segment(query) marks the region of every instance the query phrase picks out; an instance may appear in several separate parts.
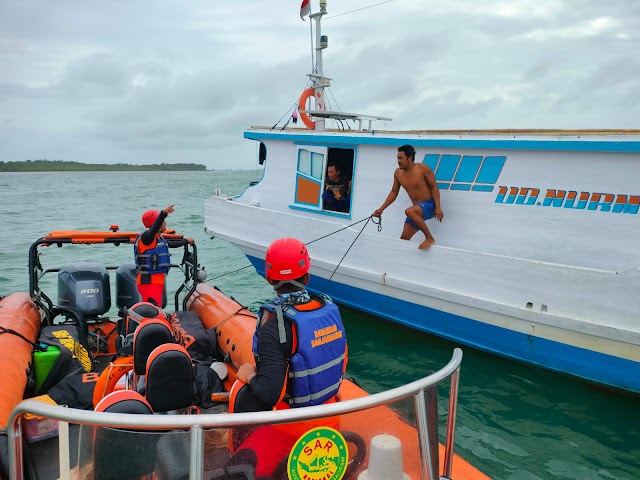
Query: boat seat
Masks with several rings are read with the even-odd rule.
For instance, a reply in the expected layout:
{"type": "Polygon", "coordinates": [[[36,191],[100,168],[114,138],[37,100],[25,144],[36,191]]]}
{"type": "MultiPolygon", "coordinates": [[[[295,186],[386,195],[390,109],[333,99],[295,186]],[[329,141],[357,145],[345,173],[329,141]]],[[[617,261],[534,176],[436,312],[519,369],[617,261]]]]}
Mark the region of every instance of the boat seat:
{"type": "Polygon", "coordinates": [[[153,414],[153,410],[147,400],[139,393],[129,390],[120,390],[112,392],[104,397],[95,407],[95,412],[118,413],[141,414],[153,414]]]}
{"type": "Polygon", "coordinates": [[[162,319],[167,320],[166,314],[165,314],[160,307],[148,302],[140,302],[128,309],[123,309],[123,316],[125,324],[126,334],[133,334],[139,325],[151,319],[162,319]]]}
{"type": "MultiPolygon", "coordinates": [[[[158,433],[140,432],[135,430],[101,427],[95,429],[95,437],[88,429],[84,438],[94,438],[93,453],[93,480],[138,480],[142,477],[151,474],[155,471],[157,443],[160,437],[158,433]]],[[[143,396],[136,392],[128,390],[114,391],[103,398],[96,407],[95,411],[111,413],[146,414],[154,414],[151,405],[143,396]]],[[[91,428],[83,426],[83,429],[91,428]]]]}
{"type": "Polygon", "coordinates": [[[146,370],[147,361],[153,350],[159,346],[169,343],[174,343],[174,337],[167,321],[156,319],[144,321],[135,331],[133,341],[134,375],[144,375],[146,370]]]}
{"type": "Polygon", "coordinates": [[[164,320],[168,322],[164,313],[160,308],[153,304],[148,302],[139,302],[128,309],[125,307],[122,312],[122,319],[118,320],[117,330],[119,335],[116,341],[116,348],[121,355],[131,355],[134,333],[141,324],[152,319],[157,320],[164,320]]]}
{"type": "Polygon", "coordinates": [[[145,375],[145,397],[155,412],[166,412],[185,409],[192,406],[194,399],[194,377],[192,360],[185,348],[177,344],[164,344],[154,349],[147,361],[145,375]]]}

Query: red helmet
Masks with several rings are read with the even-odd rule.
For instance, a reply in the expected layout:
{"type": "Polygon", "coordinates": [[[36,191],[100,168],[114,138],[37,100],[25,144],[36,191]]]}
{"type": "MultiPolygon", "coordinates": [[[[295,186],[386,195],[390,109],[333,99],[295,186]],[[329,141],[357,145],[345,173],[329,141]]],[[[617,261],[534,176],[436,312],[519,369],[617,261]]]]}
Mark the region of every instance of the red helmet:
{"type": "Polygon", "coordinates": [[[160,214],[160,211],[156,210],[148,210],[142,214],[142,221],[143,225],[147,228],[150,228],[153,224],[160,214]]]}
{"type": "Polygon", "coordinates": [[[267,250],[265,260],[266,275],[268,279],[280,281],[294,280],[300,278],[308,272],[310,268],[310,258],[306,246],[300,240],[293,238],[281,238],[271,243],[267,250]]]}

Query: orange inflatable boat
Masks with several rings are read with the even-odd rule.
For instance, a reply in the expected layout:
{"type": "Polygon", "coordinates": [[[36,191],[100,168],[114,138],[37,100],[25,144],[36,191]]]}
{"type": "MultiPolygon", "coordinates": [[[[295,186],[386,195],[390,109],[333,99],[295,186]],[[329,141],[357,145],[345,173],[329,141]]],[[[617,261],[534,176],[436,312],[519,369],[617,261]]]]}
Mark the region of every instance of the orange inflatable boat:
{"type": "MultiPolygon", "coordinates": [[[[38,247],[72,244],[85,246],[98,243],[130,245],[137,234],[130,232],[95,232],[57,231],[39,239],[31,247],[29,256],[30,294],[19,293],[0,299],[0,424],[0,428],[7,426],[11,411],[21,402],[27,383],[27,371],[32,367],[34,346],[38,340],[43,316],[52,324],[56,312],[75,313],[66,320],[85,325],[92,339],[90,347],[97,371],[101,373],[93,390],[94,405],[109,391],[116,389],[116,381],[132,368],[132,356],[122,356],[107,365],[109,360],[116,352],[116,337],[123,339],[116,331],[118,318],[105,316],[110,305],[104,292],[89,302],[76,295],[74,304],[66,305],[66,310],[58,305],[39,287],[38,279],[45,273],[38,259],[38,247]]],[[[185,278],[184,288],[176,291],[174,309],[195,312],[207,330],[214,329],[218,346],[230,368],[225,386],[229,391],[236,378],[236,372],[244,363],[254,363],[252,341],[257,319],[255,314],[213,286],[202,283],[203,279],[199,272],[195,245],[186,245],[183,259],[185,278]]],[[[421,447],[415,420],[406,420],[416,415],[412,395],[387,406],[378,406],[340,416],[340,430],[353,433],[369,445],[372,439],[381,434],[389,434],[399,439],[402,445],[402,466],[405,473],[414,480],[422,479],[421,447]]],[[[109,281],[104,266],[89,262],[49,270],[69,274],[62,284],[58,283],[58,298],[66,299],[69,292],[97,292],[109,281]],[[75,272],[80,272],[97,286],[87,286],[75,281],[75,272]]],[[[129,274],[130,267],[124,264],[116,268],[116,290],[117,306],[121,308],[120,299],[135,302],[135,277],[129,274]]],[[[454,455],[452,477],[456,480],[485,480],[489,478],[460,457],[454,455]]],[[[368,396],[355,382],[344,380],[340,390],[341,401],[368,396]]],[[[362,471],[368,464],[367,457],[357,469],[362,471]]],[[[440,459],[444,456],[445,447],[440,444],[440,459]]],[[[47,464],[51,459],[41,458],[47,464]]]]}
{"type": "MultiPolygon", "coordinates": [[[[235,380],[235,371],[244,363],[254,363],[252,351],[252,338],[256,325],[256,315],[214,287],[204,284],[199,284],[187,304],[189,310],[196,312],[207,329],[215,327],[220,348],[227,356],[226,361],[234,368],[230,369],[227,381],[227,389],[235,380]]],[[[414,479],[420,479],[422,469],[419,452],[419,442],[417,430],[402,419],[398,413],[386,406],[382,406],[342,416],[341,421],[341,429],[356,432],[367,441],[380,433],[390,433],[400,438],[402,444],[404,472],[414,479]]],[[[489,478],[460,457],[454,454],[452,479],[461,480],[485,480],[489,478]]],[[[365,396],[369,394],[351,381],[343,381],[340,393],[342,400],[348,400],[365,396]]],[[[443,464],[444,447],[440,445],[440,465],[443,464]]]]}
{"type": "Polygon", "coordinates": [[[27,372],[31,364],[33,347],[32,343],[36,341],[40,327],[41,313],[28,294],[24,293],[14,293],[0,300],[0,368],[2,372],[2,384],[0,388],[0,429],[7,426],[10,413],[15,406],[22,401],[27,381],[27,372]]]}

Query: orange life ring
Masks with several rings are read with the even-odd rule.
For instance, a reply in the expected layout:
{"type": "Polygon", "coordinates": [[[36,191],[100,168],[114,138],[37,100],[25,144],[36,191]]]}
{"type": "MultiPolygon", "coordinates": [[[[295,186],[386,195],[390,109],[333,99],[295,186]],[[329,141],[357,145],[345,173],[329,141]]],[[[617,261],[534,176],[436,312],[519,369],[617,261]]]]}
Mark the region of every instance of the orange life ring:
{"type": "Polygon", "coordinates": [[[118,358],[109,365],[102,373],[98,379],[94,388],[93,401],[94,409],[103,397],[114,391],[116,385],[120,379],[127,373],[133,369],[133,356],[125,356],[118,358]]]}
{"type": "MultiPolygon", "coordinates": [[[[301,95],[298,102],[298,108],[306,111],[306,104],[308,99],[314,96],[314,88],[311,87],[304,90],[301,95]]],[[[300,112],[299,114],[300,118],[308,129],[313,130],[315,129],[315,122],[305,113],[300,112]]]]}

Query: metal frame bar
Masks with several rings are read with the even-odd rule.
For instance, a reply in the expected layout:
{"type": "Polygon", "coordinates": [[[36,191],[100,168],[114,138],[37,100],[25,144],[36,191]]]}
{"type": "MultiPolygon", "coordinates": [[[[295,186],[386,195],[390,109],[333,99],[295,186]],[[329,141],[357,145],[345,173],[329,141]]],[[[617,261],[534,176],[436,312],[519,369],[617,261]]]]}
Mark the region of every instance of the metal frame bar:
{"type": "Polygon", "coordinates": [[[443,477],[448,479],[451,478],[453,463],[453,450],[457,411],[457,406],[459,382],[459,376],[460,372],[457,368],[451,375],[449,402],[449,411],[447,419],[446,440],[446,446],[444,460],[443,477]]]}
{"type": "MultiPolygon", "coordinates": [[[[46,312],[50,312],[54,307],[53,301],[40,289],[39,282],[45,274],[59,272],[61,267],[43,269],[40,262],[38,247],[43,245],[48,246],[56,245],[61,248],[63,244],[72,245],[91,245],[93,244],[74,243],[71,238],[63,238],[49,239],[42,237],[34,242],[30,247],[28,260],[29,282],[29,293],[33,300],[46,312]]],[[[188,300],[195,291],[198,283],[202,283],[198,278],[198,269],[197,248],[195,244],[191,245],[185,244],[183,257],[181,264],[171,264],[171,268],[178,268],[183,271],[185,279],[175,293],[174,300],[176,312],[180,309],[180,293],[186,289],[182,302],[182,306],[185,310],[188,300]]],[[[127,236],[120,238],[109,238],[104,240],[103,244],[111,244],[115,246],[126,245],[132,245],[127,236]]],[[[108,271],[119,267],[105,266],[108,271]]],[[[47,321],[49,317],[46,313],[47,321]]]]}
{"type": "MultiPolygon", "coordinates": [[[[190,479],[201,480],[204,450],[203,439],[203,428],[230,428],[249,425],[258,426],[302,421],[346,414],[384,405],[413,396],[420,440],[421,456],[428,443],[428,438],[424,392],[426,388],[436,386],[451,377],[451,383],[447,424],[447,441],[445,447],[445,461],[444,476],[449,479],[452,467],[459,372],[463,354],[461,349],[455,348],[448,364],[435,373],[406,385],[387,391],[351,400],[324,405],[286,410],[227,414],[171,415],[144,415],[122,414],[88,411],[49,405],[32,400],[25,400],[12,411],[9,421],[8,441],[9,445],[10,479],[19,480],[23,478],[23,460],[21,419],[27,413],[70,423],[106,427],[124,427],[150,431],[172,429],[190,430],[191,446],[190,466],[197,470],[190,472],[190,479]]],[[[423,458],[423,470],[426,477],[431,460],[423,458]]]]}
{"type": "Polygon", "coordinates": [[[204,452],[204,429],[199,425],[193,425],[190,431],[190,457],[189,480],[202,480],[204,464],[203,460],[204,452]]]}

